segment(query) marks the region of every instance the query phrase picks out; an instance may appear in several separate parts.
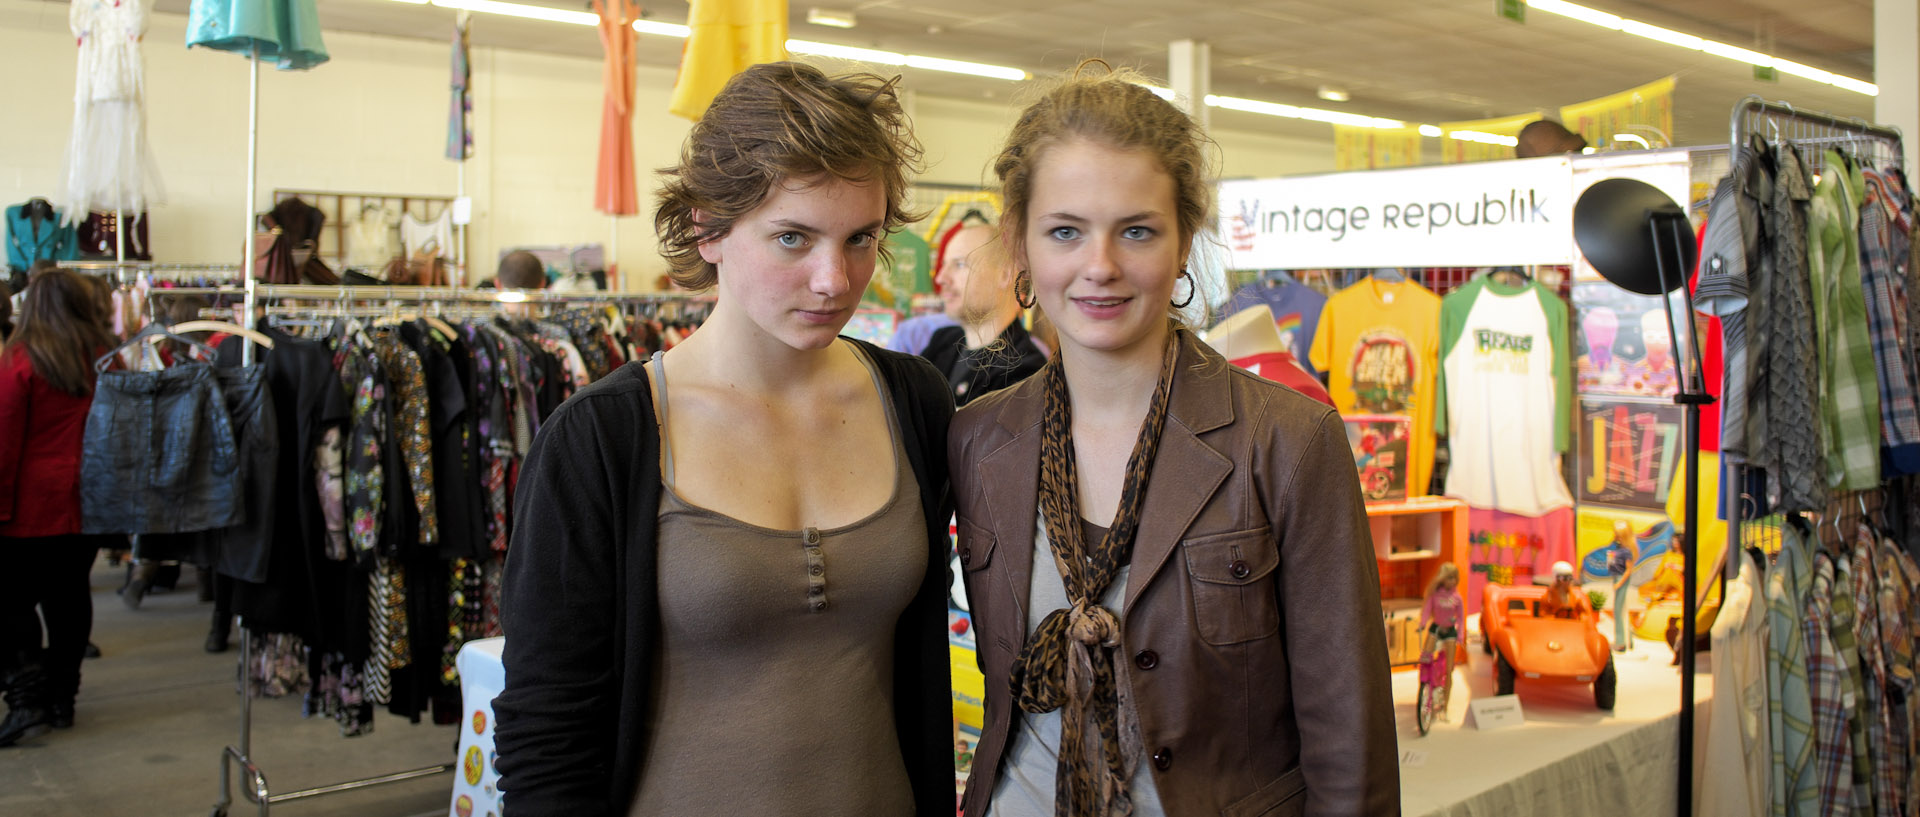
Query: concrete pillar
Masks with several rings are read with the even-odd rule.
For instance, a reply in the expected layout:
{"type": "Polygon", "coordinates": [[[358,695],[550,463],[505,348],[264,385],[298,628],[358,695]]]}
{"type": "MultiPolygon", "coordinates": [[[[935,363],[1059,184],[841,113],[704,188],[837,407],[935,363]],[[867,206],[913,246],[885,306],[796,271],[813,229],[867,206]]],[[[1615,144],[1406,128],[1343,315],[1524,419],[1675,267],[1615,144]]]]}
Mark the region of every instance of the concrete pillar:
{"type": "Polygon", "coordinates": [[[1874,80],[1879,90],[1875,103],[1875,122],[1897,127],[1902,131],[1907,172],[1911,174],[1920,168],[1916,158],[1920,140],[1920,4],[1912,0],[1875,0],[1874,5],[1874,80]]]}
{"type": "Polygon", "coordinates": [[[1204,130],[1210,129],[1209,108],[1203,101],[1210,93],[1210,47],[1207,43],[1190,40],[1179,40],[1169,44],[1169,82],[1175,97],[1174,102],[1192,115],[1204,130]]]}

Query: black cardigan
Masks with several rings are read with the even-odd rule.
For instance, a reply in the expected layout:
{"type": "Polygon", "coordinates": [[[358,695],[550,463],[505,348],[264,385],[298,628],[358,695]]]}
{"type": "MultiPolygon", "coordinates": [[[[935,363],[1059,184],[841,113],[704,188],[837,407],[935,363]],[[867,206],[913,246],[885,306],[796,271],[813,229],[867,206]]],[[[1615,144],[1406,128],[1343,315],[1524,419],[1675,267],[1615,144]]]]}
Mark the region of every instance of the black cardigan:
{"type": "MultiPolygon", "coordinates": [[[[655,538],[660,497],[659,442],[648,377],[637,360],[571,397],[543,425],[523,466],[514,501],[514,526],[504,582],[505,689],[494,701],[500,789],[513,817],[625,815],[637,790],[653,674],[650,661],[659,632],[655,538]]],[[[952,814],[954,800],[950,681],[945,610],[949,579],[947,529],[952,510],[946,461],[946,432],[954,410],[945,380],[926,360],[861,343],[886,383],[918,484],[927,525],[928,571],[896,627],[894,705],[900,744],[920,817],[952,814]]]]}

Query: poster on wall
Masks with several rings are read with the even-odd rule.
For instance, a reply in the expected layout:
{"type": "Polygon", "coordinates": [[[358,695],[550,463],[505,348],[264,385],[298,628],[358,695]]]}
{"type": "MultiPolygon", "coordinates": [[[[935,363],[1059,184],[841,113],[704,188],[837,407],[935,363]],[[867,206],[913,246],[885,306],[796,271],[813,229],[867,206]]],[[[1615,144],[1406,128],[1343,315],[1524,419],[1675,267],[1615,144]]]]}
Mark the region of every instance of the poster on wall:
{"type": "Polygon", "coordinates": [[[1572,299],[1577,324],[1573,339],[1575,379],[1579,394],[1625,397],[1669,398],[1677,391],[1678,379],[1676,352],[1666,318],[1661,313],[1662,298],[1631,293],[1605,280],[1576,282],[1572,287],[1572,299]]]}
{"type": "Polygon", "coordinates": [[[1590,503],[1663,511],[1667,505],[1670,491],[1680,474],[1683,443],[1683,412],[1679,406],[1665,403],[1582,397],[1578,419],[1581,460],[1577,499],[1583,505],[1590,503]]]}
{"type": "Polygon", "coordinates": [[[1408,496],[1408,450],[1412,418],[1404,415],[1349,415],[1344,419],[1347,435],[1356,464],[1365,499],[1369,502],[1402,500],[1408,496]]]}

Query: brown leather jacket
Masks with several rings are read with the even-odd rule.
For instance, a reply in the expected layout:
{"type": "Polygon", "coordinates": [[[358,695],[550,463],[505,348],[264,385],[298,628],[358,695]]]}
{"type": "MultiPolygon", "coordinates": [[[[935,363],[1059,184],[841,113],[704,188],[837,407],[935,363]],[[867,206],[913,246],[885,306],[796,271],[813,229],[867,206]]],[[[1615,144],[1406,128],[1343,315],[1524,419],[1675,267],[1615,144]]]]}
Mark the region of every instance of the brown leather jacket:
{"type": "MultiPolygon", "coordinates": [[[[1397,747],[1376,565],[1352,457],[1340,417],[1325,405],[1233,367],[1184,331],[1167,423],[1150,477],[1124,598],[1122,644],[1115,658],[1131,662],[1126,674],[1137,710],[1144,753],[1167,814],[1173,817],[1399,814],[1397,747]]],[[[1026,637],[1036,527],[1043,379],[1035,377],[966,406],[950,427],[949,452],[958,511],[958,545],[986,684],[985,724],[963,805],[966,817],[985,815],[1008,748],[1016,707],[1008,690],[1010,669],[1026,637]]]]}

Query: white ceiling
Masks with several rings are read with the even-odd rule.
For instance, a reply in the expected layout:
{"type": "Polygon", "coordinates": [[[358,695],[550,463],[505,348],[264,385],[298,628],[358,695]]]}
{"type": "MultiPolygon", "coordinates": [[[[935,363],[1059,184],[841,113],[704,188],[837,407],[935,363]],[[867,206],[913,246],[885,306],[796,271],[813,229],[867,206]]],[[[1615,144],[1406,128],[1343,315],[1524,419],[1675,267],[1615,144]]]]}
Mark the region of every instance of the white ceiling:
{"type": "MultiPolygon", "coordinates": [[[[1095,55],[1165,78],[1168,42],[1190,38],[1211,44],[1213,93],[1431,123],[1544,111],[1611,93],[1677,73],[1675,145],[1724,144],[1730,107],[1753,93],[1847,116],[1872,117],[1873,98],[1784,74],[1775,82],[1757,81],[1747,65],[1532,10],[1523,25],[1496,16],[1492,0],[1065,0],[823,0],[858,12],[859,26],[845,31],[806,24],[807,0],[791,7],[790,37],[1019,67],[1043,77],[1095,55]],[[1323,83],[1339,86],[1353,95],[1347,103],[1322,102],[1314,94],[1323,83]]],[[[1685,4],[1621,0],[1585,0],[1585,5],[1722,42],[1773,54],[1858,79],[1872,80],[1872,0],[1689,0],[1685,4]]],[[[325,0],[318,5],[322,24],[329,29],[443,40],[451,11],[384,0],[325,0]]],[[[590,27],[476,14],[471,40],[477,46],[599,56],[598,34],[590,27]]],[[[937,96],[1005,98],[1015,83],[901,68],[915,92],[937,96]]],[[[1217,126],[1324,137],[1328,125],[1215,110],[1217,126]]],[[[638,51],[643,64],[677,66],[683,40],[642,36],[638,51]]],[[[687,6],[677,0],[648,8],[650,19],[684,23],[687,6]]],[[[585,9],[586,0],[518,0],[558,8],[585,9]]],[[[185,13],[190,0],[157,0],[158,10],[185,13]]]]}

